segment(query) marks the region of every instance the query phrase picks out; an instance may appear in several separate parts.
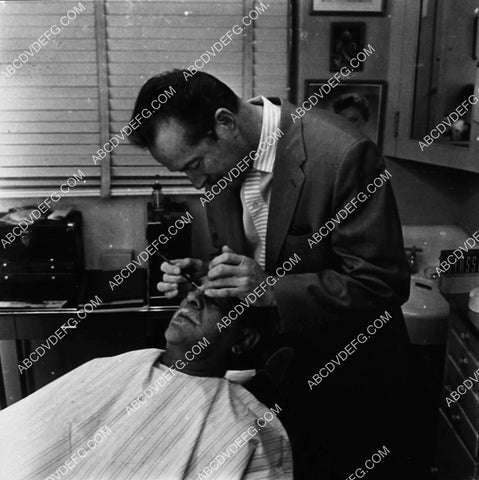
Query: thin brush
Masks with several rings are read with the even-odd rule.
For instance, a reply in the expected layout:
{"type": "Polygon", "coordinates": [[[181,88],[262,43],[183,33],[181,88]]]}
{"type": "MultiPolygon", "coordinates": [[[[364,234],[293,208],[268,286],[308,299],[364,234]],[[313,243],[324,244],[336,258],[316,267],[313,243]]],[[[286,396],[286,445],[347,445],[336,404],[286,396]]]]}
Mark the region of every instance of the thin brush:
{"type": "MultiPolygon", "coordinates": [[[[215,299],[211,297],[206,297],[206,296],[203,292],[200,287],[192,278],[189,274],[181,272],[181,276],[191,283],[196,289],[200,290],[201,295],[205,296],[208,300],[214,304],[219,308],[224,311],[224,308],[217,298],[215,299]]],[[[158,254],[162,260],[171,265],[174,266],[167,257],[160,252],[158,252],[158,254]]]]}

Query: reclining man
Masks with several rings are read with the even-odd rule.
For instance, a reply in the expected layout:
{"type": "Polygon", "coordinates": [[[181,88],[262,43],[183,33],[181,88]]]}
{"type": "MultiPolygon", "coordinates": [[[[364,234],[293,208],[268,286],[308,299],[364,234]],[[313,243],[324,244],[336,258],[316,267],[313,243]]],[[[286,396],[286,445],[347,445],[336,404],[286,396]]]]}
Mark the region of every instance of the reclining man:
{"type": "Polygon", "coordinates": [[[242,359],[252,362],[252,353],[261,345],[258,319],[249,319],[246,314],[226,328],[219,329],[216,324],[233,304],[231,300],[211,300],[198,290],[189,293],[173,316],[165,333],[166,350],[150,349],[133,351],[115,357],[95,359],[79,367],[0,413],[0,463],[3,475],[11,480],[76,478],[84,480],[195,479],[292,479],[292,464],[289,440],[280,422],[273,413],[282,409],[278,406],[270,411],[242,386],[222,378],[228,368],[242,359]]]}

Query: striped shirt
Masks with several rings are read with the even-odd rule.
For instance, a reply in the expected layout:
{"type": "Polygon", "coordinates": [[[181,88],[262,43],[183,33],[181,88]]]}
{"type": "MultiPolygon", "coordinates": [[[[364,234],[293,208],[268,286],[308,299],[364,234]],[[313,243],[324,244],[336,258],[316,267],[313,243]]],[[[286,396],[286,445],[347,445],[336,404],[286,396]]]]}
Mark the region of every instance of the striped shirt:
{"type": "Polygon", "coordinates": [[[265,247],[273,171],[277,147],[277,141],[270,145],[264,142],[278,129],[280,124],[281,108],[264,97],[260,96],[250,100],[250,103],[263,105],[263,112],[262,127],[259,145],[266,145],[264,151],[259,151],[251,167],[248,171],[241,188],[241,199],[243,207],[243,222],[250,255],[265,269],[265,247]]]}
{"type": "Polygon", "coordinates": [[[262,427],[258,423],[268,409],[241,386],[220,378],[190,376],[155,362],[163,351],[155,349],[132,351],[115,357],[96,359],[85,364],[0,412],[0,464],[1,478],[12,480],[66,479],[107,480],[246,479],[292,479],[292,466],[289,442],[281,423],[275,416],[262,427]]]}

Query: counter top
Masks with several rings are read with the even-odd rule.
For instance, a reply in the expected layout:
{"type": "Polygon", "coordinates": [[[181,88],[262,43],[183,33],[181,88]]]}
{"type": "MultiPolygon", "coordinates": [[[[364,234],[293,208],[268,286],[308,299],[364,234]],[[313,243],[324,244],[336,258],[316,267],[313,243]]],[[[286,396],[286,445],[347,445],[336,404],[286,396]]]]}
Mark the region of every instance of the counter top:
{"type": "Polygon", "coordinates": [[[76,300],[69,299],[64,307],[44,308],[22,308],[16,307],[0,309],[0,316],[13,315],[71,315],[83,311],[82,306],[98,296],[103,302],[95,307],[92,313],[138,312],[168,312],[175,311],[179,304],[165,298],[164,302],[155,298],[155,304],[147,304],[147,277],[145,269],[139,269],[113,293],[109,286],[109,282],[116,272],[107,272],[96,270],[89,270],[84,272],[83,279],[79,288],[71,296],[76,296],[76,300]],[[114,304],[117,300],[131,300],[130,304],[114,304]]]}

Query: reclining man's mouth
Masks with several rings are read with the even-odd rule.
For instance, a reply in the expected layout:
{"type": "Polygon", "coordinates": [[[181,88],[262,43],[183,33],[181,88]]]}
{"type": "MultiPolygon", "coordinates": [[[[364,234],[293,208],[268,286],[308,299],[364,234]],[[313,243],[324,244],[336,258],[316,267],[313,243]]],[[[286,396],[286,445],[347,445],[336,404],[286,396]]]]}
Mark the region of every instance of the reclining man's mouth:
{"type": "Polygon", "coordinates": [[[197,319],[192,316],[187,309],[182,309],[178,310],[174,316],[174,320],[179,319],[177,318],[185,319],[190,322],[196,325],[199,325],[200,323],[197,319]]]}

